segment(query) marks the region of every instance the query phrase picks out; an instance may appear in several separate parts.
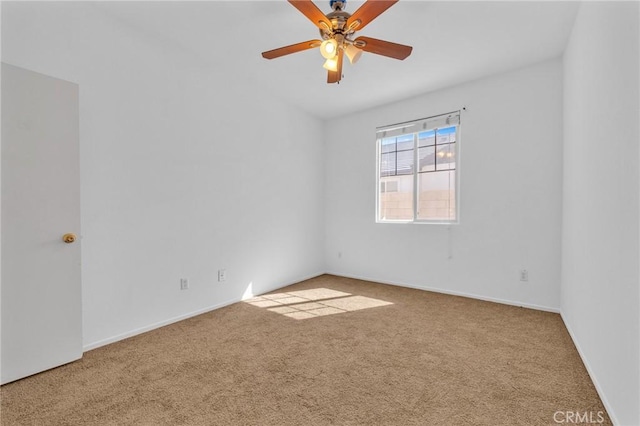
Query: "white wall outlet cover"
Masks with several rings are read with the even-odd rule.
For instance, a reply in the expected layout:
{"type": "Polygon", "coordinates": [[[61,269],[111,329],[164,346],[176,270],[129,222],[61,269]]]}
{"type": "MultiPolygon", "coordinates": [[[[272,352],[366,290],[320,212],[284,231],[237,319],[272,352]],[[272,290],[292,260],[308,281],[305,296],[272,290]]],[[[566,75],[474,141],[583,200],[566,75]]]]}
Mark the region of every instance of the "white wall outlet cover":
{"type": "Polygon", "coordinates": [[[189,288],[189,280],[186,278],[181,278],[180,281],[180,288],[181,290],[185,290],[189,288]]]}

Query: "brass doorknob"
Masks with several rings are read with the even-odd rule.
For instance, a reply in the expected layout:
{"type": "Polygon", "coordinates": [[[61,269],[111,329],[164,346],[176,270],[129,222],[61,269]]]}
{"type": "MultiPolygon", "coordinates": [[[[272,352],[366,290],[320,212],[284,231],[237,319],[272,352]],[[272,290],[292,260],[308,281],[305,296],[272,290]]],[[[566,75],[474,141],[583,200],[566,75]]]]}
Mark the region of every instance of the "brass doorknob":
{"type": "Polygon", "coordinates": [[[68,244],[73,243],[75,242],[77,237],[76,236],[74,233],[66,233],[68,234],[64,234],[62,238],[63,241],[68,244]]]}

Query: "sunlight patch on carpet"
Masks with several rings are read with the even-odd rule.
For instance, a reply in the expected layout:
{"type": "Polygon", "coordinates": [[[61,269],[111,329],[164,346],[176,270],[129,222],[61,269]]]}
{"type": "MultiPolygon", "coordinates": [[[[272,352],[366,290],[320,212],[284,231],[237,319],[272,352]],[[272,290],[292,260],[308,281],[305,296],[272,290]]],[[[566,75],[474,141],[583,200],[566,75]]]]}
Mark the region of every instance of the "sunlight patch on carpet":
{"type": "Polygon", "coordinates": [[[389,305],[394,303],[385,301],[324,288],[313,289],[259,296],[245,301],[245,303],[261,308],[298,320],[355,311],[389,305]]]}

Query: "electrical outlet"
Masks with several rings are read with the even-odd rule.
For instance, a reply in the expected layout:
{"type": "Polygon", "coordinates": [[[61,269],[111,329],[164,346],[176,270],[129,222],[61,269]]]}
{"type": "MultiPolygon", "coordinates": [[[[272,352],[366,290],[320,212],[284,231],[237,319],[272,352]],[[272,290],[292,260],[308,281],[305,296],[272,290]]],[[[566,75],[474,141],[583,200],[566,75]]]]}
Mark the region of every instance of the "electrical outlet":
{"type": "Polygon", "coordinates": [[[222,269],[218,270],[218,281],[221,282],[226,280],[226,269],[222,269]]]}
{"type": "Polygon", "coordinates": [[[186,278],[181,278],[180,281],[180,288],[181,290],[185,290],[189,289],[189,280],[186,278]]]}
{"type": "Polygon", "coordinates": [[[520,272],[520,281],[526,282],[530,279],[529,278],[528,270],[524,269],[521,269],[520,272]]]}

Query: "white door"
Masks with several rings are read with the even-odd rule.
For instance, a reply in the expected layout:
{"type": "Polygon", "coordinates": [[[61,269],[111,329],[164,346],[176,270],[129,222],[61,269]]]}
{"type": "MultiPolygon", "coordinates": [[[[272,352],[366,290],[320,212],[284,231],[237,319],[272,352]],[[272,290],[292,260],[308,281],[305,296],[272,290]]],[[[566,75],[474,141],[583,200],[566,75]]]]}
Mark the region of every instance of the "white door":
{"type": "Polygon", "coordinates": [[[65,243],[62,236],[68,233],[80,236],[79,120],[78,85],[2,63],[1,73],[1,117],[2,121],[1,146],[1,348],[0,368],[1,384],[7,383],[78,359],[82,356],[82,324],[79,237],[73,242],[65,243]]]}

